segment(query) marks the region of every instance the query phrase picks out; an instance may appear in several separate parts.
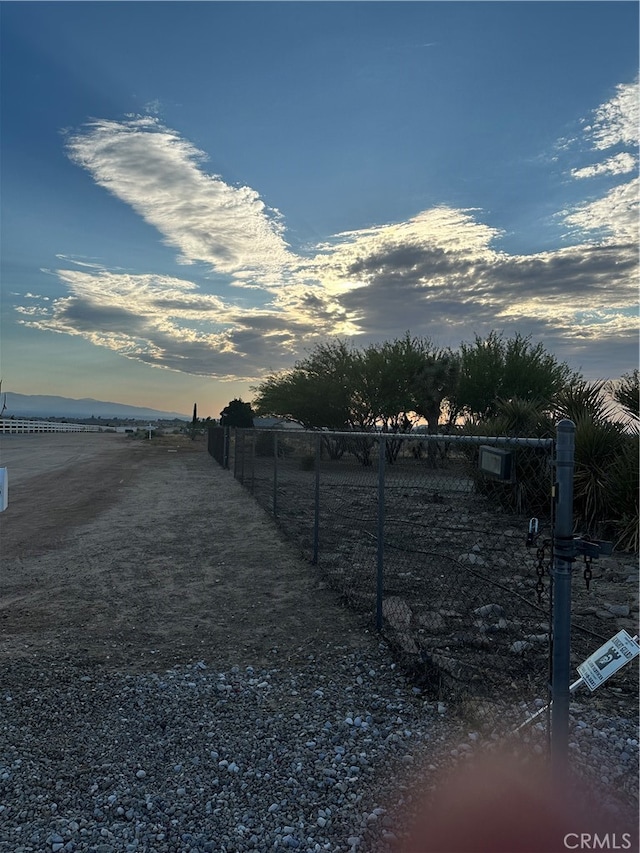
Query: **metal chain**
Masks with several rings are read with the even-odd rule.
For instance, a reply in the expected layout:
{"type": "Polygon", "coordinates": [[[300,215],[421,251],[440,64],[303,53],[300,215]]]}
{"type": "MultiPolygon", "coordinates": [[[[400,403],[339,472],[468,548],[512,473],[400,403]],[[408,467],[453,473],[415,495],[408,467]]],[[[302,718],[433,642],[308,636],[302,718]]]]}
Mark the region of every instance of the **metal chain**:
{"type": "MultiPolygon", "coordinates": [[[[535,587],[537,595],[538,604],[542,603],[542,597],[545,590],[543,580],[546,571],[545,564],[545,546],[551,545],[551,540],[543,540],[542,545],[537,546],[536,551],[537,563],[536,572],[538,579],[535,587]]],[[[527,548],[533,547],[536,543],[539,533],[539,521],[536,517],[530,519],[526,541],[527,548]]]]}
{"type": "Polygon", "coordinates": [[[584,558],[585,568],[583,574],[587,590],[589,590],[591,581],[593,576],[591,565],[592,563],[592,557],[585,555],[584,558]]]}

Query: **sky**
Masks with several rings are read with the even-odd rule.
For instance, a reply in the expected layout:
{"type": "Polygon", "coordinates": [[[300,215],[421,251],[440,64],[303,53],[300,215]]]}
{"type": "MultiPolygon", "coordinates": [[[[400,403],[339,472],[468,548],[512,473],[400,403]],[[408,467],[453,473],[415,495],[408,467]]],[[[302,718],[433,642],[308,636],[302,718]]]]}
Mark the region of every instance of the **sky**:
{"type": "Polygon", "coordinates": [[[589,379],[617,377],[638,365],[638,3],[624,2],[1,2],[0,7],[2,390],[100,399],[168,410],[214,417],[234,397],[251,400],[253,388],[268,374],[289,368],[319,343],[339,336],[358,346],[411,334],[452,349],[492,331],[529,335],[589,379]]]}

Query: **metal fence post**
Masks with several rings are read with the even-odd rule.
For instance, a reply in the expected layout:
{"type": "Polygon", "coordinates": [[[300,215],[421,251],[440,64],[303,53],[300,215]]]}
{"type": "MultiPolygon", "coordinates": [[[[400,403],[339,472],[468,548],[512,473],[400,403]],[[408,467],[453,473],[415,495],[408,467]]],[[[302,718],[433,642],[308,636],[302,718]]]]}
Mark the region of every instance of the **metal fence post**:
{"type": "Polygon", "coordinates": [[[254,429],[251,433],[251,484],[250,491],[251,495],[254,495],[255,487],[255,467],[256,445],[256,439],[257,435],[254,429]]]}
{"type": "Polygon", "coordinates": [[[316,437],[315,460],[315,474],[314,497],[314,522],[313,545],[313,551],[312,564],[316,565],[318,563],[319,543],[319,525],[320,521],[319,517],[320,509],[320,469],[321,447],[321,437],[319,433],[316,437]]]}
{"type": "Polygon", "coordinates": [[[554,537],[553,582],[553,621],[551,739],[551,758],[553,773],[561,779],[567,772],[568,755],[570,684],[571,577],[572,564],[575,554],[573,535],[573,493],[575,425],[571,420],[563,419],[557,425],[556,462],[556,511],[554,537]]]}
{"type": "Polygon", "coordinates": [[[273,432],[273,453],[274,457],[273,478],[273,512],[274,516],[277,516],[277,499],[278,477],[278,435],[276,431],[273,432]]]}
{"type": "Polygon", "coordinates": [[[240,429],[240,434],[242,439],[241,464],[240,482],[244,487],[245,467],[246,443],[246,428],[240,429]]]}
{"type": "Polygon", "coordinates": [[[386,452],[386,440],[384,435],[379,435],[378,477],[377,540],[377,563],[376,586],[376,629],[381,632],[383,623],[383,614],[382,610],[384,586],[384,531],[385,509],[385,474],[386,452]]]}
{"type": "Polygon", "coordinates": [[[228,470],[229,468],[229,460],[230,438],[230,427],[223,427],[223,467],[228,470]]]}
{"type": "Polygon", "coordinates": [[[238,469],[239,453],[238,432],[238,428],[234,427],[234,464],[233,473],[234,479],[238,480],[238,469]]]}

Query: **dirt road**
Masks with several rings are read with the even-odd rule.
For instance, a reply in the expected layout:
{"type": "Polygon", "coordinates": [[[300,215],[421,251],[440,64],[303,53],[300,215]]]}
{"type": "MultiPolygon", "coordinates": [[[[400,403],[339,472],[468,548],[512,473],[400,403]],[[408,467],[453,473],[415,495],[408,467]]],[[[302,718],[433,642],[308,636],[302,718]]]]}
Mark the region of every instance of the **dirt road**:
{"type": "Polygon", "coordinates": [[[3,548],[0,576],[0,662],[22,657],[70,659],[116,668],[157,668],[204,658],[220,666],[259,664],[283,656],[296,658],[312,651],[377,647],[376,637],[364,632],[361,618],[341,607],[337,595],[326,588],[312,566],[302,559],[245,491],[207,455],[204,444],[177,436],[141,442],[122,436],[73,436],[26,436],[21,450],[16,442],[5,451],[3,464],[10,465],[10,506],[0,517],[3,548]]]}
{"type": "Polygon", "coordinates": [[[10,468],[10,479],[12,485],[73,466],[80,467],[107,453],[116,453],[123,448],[124,436],[114,433],[89,433],[6,434],[0,435],[0,466],[10,468]]]}

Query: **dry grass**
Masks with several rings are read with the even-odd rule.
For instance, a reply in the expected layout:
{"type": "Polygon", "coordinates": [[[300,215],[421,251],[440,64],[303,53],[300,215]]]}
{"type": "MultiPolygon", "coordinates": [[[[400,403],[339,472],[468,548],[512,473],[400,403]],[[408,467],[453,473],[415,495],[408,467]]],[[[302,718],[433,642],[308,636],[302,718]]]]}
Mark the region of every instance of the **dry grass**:
{"type": "Polygon", "coordinates": [[[133,437],[132,440],[139,441],[149,448],[162,449],[190,453],[197,452],[199,453],[206,452],[207,446],[206,435],[197,435],[193,441],[188,434],[156,434],[149,440],[146,433],[144,437],[140,436],[133,437]]]}

